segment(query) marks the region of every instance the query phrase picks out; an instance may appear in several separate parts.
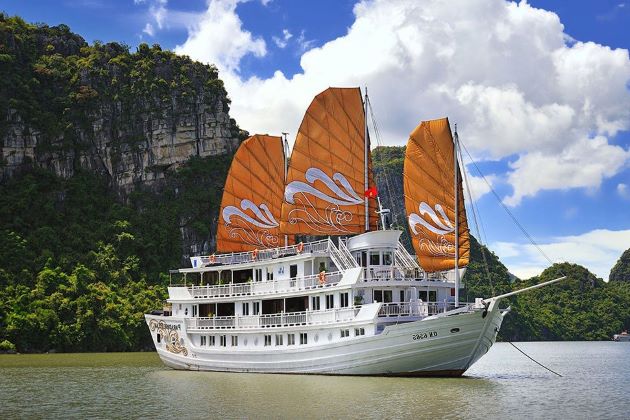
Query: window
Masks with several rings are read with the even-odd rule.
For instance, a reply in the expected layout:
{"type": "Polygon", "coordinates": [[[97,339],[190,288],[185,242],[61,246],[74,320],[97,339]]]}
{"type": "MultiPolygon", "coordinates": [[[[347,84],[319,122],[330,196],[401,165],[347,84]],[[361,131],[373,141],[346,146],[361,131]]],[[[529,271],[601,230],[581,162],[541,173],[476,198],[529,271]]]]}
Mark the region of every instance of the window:
{"type": "Polygon", "coordinates": [[[295,345],[295,334],[288,334],[287,337],[287,345],[295,345]]]}
{"type": "Polygon", "coordinates": [[[184,314],[186,317],[188,314],[188,307],[185,307],[184,314]]]}
{"type": "Polygon", "coordinates": [[[370,252],[370,265],[380,265],[380,253],[378,252],[370,252]]]}
{"type": "Polygon", "coordinates": [[[326,271],[326,263],[324,262],[320,262],[319,264],[319,268],[318,272],[325,271],[326,271]]]}
{"type": "Polygon", "coordinates": [[[215,336],[209,336],[209,346],[215,346],[215,336]]]}
{"type": "Polygon", "coordinates": [[[267,281],[273,281],[274,277],[274,274],[272,270],[268,270],[270,271],[267,271],[267,281]]]}
{"type": "Polygon", "coordinates": [[[308,338],[307,333],[300,333],[300,343],[301,345],[305,345],[307,344],[308,338]]]}
{"type": "Polygon", "coordinates": [[[226,347],[226,335],[221,335],[220,338],[220,346],[225,347],[226,347]]]}
{"type": "Polygon", "coordinates": [[[198,305],[193,305],[192,308],[192,316],[195,317],[197,316],[198,312],[198,305]]]}
{"type": "Polygon", "coordinates": [[[418,291],[418,298],[424,302],[428,301],[427,300],[427,292],[426,290],[424,291],[418,291]]]}
{"type": "Polygon", "coordinates": [[[320,310],[320,296],[314,296],[312,297],[311,298],[311,310],[320,310]]]}
{"type": "Polygon", "coordinates": [[[161,341],[161,336],[158,332],[157,337],[157,343],[160,343],[161,341]]]}
{"type": "Polygon", "coordinates": [[[340,307],[348,307],[349,305],[349,296],[348,292],[346,292],[340,294],[340,307]]]}
{"type": "Polygon", "coordinates": [[[298,266],[296,265],[290,265],[290,278],[294,278],[297,277],[298,271],[298,266]]]}
{"type": "Polygon", "coordinates": [[[383,255],[383,265],[392,265],[392,256],[391,252],[384,252],[383,255]]]}
{"type": "Polygon", "coordinates": [[[327,294],[326,297],[326,309],[333,309],[334,307],[334,295],[332,294],[327,294]]]}
{"type": "Polygon", "coordinates": [[[429,291],[429,301],[432,302],[437,302],[437,291],[429,291]]]}
{"type": "Polygon", "coordinates": [[[400,293],[400,298],[399,302],[404,302],[405,300],[405,294],[404,290],[401,290],[400,293]]]}
{"type": "Polygon", "coordinates": [[[349,337],[349,329],[342,329],[341,332],[341,338],[344,338],[349,337]]]}
{"type": "Polygon", "coordinates": [[[389,303],[393,302],[392,301],[392,290],[374,290],[373,293],[373,298],[374,302],[389,303]]]}
{"type": "Polygon", "coordinates": [[[271,346],[272,342],[271,335],[265,335],[264,338],[264,346],[271,346]]]}
{"type": "Polygon", "coordinates": [[[283,344],[283,336],[284,335],[279,334],[275,335],[275,345],[278,346],[282,346],[283,344]]]}
{"type": "Polygon", "coordinates": [[[260,313],[260,302],[253,302],[252,306],[253,306],[252,314],[255,315],[259,315],[260,313]]]}
{"type": "Polygon", "coordinates": [[[233,347],[238,346],[238,336],[232,336],[231,339],[231,344],[233,347]]]}
{"type": "Polygon", "coordinates": [[[355,328],[355,336],[358,336],[365,335],[365,329],[363,328],[355,328]]]}
{"type": "Polygon", "coordinates": [[[255,269],[254,274],[254,278],[256,282],[258,282],[262,281],[263,278],[262,273],[262,269],[255,269]]]}
{"type": "Polygon", "coordinates": [[[205,336],[201,336],[200,339],[200,346],[206,346],[207,344],[207,337],[205,336]]]}
{"type": "Polygon", "coordinates": [[[242,315],[244,315],[246,316],[250,314],[249,311],[250,305],[249,307],[249,302],[246,302],[242,303],[242,315]]]}

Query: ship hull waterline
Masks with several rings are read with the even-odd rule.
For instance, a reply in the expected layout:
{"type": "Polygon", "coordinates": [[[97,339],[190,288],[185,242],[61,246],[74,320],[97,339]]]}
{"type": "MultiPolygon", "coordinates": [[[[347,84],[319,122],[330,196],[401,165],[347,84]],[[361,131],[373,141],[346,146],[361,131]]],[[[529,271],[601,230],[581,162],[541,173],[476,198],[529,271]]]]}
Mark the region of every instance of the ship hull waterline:
{"type": "MultiPolygon", "coordinates": [[[[174,353],[156,344],[158,354],[166,366],[179,370],[283,374],[308,374],[331,375],[424,377],[428,376],[455,377],[463,375],[466,370],[488,351],[494,343],[506,312],[499,309],[494,301],[490,308],[458,313],[447,316],[431,317],[417,321],[388,325],[380,334],[350,339],[345,342],[306,346],[285,347],[281,350],[212,350],[187,344],[186,355],[174,353]],[[421,338],[425,332],[429,337],[421,338]]],[[[165,317],[146,315],[147,323],[152,319],[174,321],[165,317]]],[[[188,333],[182,330],[185,343],[191,343],[188,333]]],[[[221,334],[230,334],[230,330],[222,330],[221,334]]]]}

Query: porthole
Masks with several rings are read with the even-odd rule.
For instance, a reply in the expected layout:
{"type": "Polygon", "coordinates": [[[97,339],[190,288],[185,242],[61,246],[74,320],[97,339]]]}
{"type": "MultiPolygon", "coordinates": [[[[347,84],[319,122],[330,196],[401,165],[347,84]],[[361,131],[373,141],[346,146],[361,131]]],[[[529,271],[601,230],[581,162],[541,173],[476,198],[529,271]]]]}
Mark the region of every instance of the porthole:
{"type": "Polygon", "coordinates": [[[460,329],[458,328],[453,328],[449,331],[452,333],[456,333],[460,331],[460,329]]]}

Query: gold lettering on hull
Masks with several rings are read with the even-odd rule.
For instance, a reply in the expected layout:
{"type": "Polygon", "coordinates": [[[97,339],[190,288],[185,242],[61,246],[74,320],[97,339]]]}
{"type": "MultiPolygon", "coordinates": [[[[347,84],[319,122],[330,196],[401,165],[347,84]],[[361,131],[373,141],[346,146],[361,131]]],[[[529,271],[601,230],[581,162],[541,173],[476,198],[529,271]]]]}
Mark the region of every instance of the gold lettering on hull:
{"type": "Polygon", "coordinates": [[[180,339],[178,331],[180,329],[180,325],[171,325],[167,324],[163,321],[158,321],[152,318],[149,322],[149,327],[152,332],[156,331],[162,336],[166,343],[166,350],[172,353],[177,354],[188,355],[188,351],[180,339]]]}

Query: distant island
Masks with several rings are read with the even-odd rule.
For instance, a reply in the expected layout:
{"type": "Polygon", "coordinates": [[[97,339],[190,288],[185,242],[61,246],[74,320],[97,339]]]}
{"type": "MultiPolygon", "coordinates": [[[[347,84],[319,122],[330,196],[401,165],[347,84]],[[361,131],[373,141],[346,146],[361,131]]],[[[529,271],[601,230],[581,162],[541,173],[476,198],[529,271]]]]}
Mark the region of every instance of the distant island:
{"type": "MultiPolygon", "coordinates": [[[[229,115],[229,97],[215,68],[163,50],[157,45],[141,44],[135,52],[117,42],[89,44],[65,25],[51,27],[0,14],[0,113],[4,116],[0,122],[0,351],[37,352],[132,351],[153,349],[143,314],[160,307],[166,296],[167,270],[180,265],[193,253],[211,253],[215,246],[216,220],[225,177],[235,150],[247,135],[229,115]]],[[[499,294],[566,274],[568,281],[510,299],[512,310],[500,333],[499,340],[605,340],[630,325],[630,250],[626,250],[612,269],[608,284],[577,264],[554,264],[537,277],[522,282],[511,275],[495,254],[472,239],[470,265],[463,280],[462,297],[469,300],[499,294]],[[490,283],[484,267],[484,255],[489,265],[490,283]]],[[[379,147],[372,152],[380,190],[385,190],[383,171],[387,172],[398,194],[392,201],[402,203],[402,147],[379,147]]],[[[394,217],[402,229],[406,229],[403,216],[394,217]]],[[[396,213],[396,203],[389,204],[396,213]]]]}

